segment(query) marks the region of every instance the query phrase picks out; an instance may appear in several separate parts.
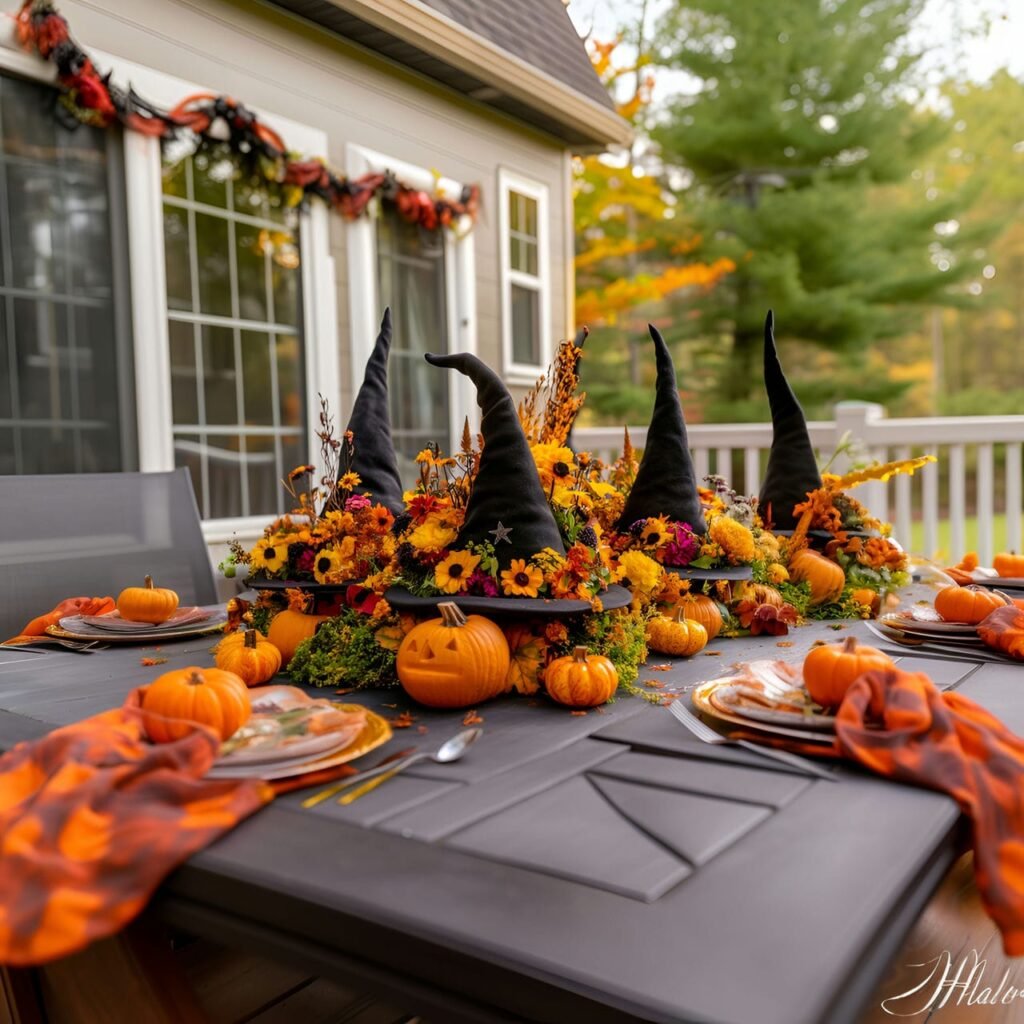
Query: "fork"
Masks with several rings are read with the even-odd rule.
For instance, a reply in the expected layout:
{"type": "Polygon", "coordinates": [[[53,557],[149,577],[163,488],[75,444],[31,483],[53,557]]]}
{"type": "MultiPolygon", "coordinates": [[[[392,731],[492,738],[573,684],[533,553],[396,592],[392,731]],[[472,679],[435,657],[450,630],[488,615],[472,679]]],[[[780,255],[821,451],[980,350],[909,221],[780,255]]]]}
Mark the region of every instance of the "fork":
{"type": "Polygon", "coordinates": [[[839,781],[834,774],[806,759],[790,752],[761,746],[750,741],[726,738],[704,723],[698,716],[688,709],[682,700],[676,700],[669,706],[669,710],[675,718],[691,732],[695,737],[703,742],[714,745],[726,744],[740,747],[749,751],[784,764],[803,773],[832,782],[839,781]]]}
{"type": "Polygon", "coordinates": [[[35,638],[32,642],[22,643],[13,643],[7,642],[0,644],[0,648],[12,650],[26,650],[33,653],[51,653],[53,648],[62,648],[76,653],[89,654],[107,649],[110,645],[98,641],[80,642],[72,641],[62,638],[48,636],[35,638]]]}

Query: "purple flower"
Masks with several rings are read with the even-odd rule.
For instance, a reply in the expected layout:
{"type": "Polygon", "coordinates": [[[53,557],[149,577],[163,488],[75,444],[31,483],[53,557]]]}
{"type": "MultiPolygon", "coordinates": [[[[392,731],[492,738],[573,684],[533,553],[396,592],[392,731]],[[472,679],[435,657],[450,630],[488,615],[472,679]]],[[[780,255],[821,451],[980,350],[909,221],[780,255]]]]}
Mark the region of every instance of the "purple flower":
{"type": "Polygon", "coordinates": [[[663,564],[671,566],[686,566],[699,555],[701,547],[700,539],[687,524],[679,523],[673,523],[670,528],[672,539],[662,549],[663,564]]]}
{"type": "Polygon", "coordinates": [[[481,596],[494,597],[498,596],[497,584],[494,578],[489,574],[477,569],[472,573],[467,582],[467,592],[476,595],[481,596]]]}
{"type": "Polygon", "coordinates": [[[352,495],[346,500],[345,507],[345,511],[351,512],[355,512],[371,506],[371,499],[365,495],[352,495]]]}
{"type": "Polygon", "coordinates": [[[647,524],[647,519],[645,518],[636,521],[629,526],[628,533],[635,539],[639,539],[643,532],[647,524]]]}
{"type": "Polygon", "coordinates": [[[297,572],[304,573],[311,573],[313,569],[316,553],[312,547],[304,546],[295,561],[295,567],[297,572]]]}

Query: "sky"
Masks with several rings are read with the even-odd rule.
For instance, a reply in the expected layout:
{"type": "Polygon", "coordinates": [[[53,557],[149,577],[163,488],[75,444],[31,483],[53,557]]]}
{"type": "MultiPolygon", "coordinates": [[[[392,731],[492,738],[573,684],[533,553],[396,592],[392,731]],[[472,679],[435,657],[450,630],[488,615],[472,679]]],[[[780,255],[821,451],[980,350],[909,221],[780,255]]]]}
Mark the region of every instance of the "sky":
{"type": "MultiPolygon", "coordinates": [[[[1018,77],[1024,77],[1024,0],[929,0],[917,26],[921,42],[934,51],[927,61],[929,68],[953,67],[967,79],[985,82],[999,67],[1006,67],[1018,77]]],[[[568,0],[568,11],[581,36],[592,31],[595,38],[612,39],[618,25],[640,6],[637,0],[568,0]]],[[[696,83],[685,74],[661,71],[658,77],[657,98],[662,100],[674,93],[695,91],[696,83]]],[[[672,0],[648,0],[648,9],[656,15],[672,6],[672,0]]],[[[766,0],[746,0],[746,2],[766,2],[766,0]]]]}

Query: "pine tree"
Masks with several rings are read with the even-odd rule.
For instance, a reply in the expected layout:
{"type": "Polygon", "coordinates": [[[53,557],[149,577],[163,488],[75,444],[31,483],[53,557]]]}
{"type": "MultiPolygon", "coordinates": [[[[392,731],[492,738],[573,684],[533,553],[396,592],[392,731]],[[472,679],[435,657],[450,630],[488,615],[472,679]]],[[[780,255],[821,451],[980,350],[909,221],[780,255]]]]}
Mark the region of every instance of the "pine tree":
{"type": "Polygon", "coordinates": [[[681,332],[690,324],[704,336],[728,341],[728,363],[718,388],[728,404],[742,403],[758,390],[762,327],[766,308],[774,307],[779,336],[826,346],[854,365],[870,344],[897,337],[920,323],[921,307],[956,303],[968,298],[961,283],[978,269],[969,254],[978,241],[967,234],[943,245],[937,259],[935,225],[956,216],[972,198],[965,190],[935,198],[911,172],[949,129],[941,114],[922,111],[915,85],[920,55],[912,49],[907,36],[924,0],[694,0],[676,3],[661,27],[661,59],[699,80],[699,92],[676,98],[655,135],[666,161],[686,166],[695,178],[690,206],[705,244],[697,253],[706,262],[722,256],[734,259],[738,268],[718,289],[694,300],[700,317],[679,318],[681,332]]]}

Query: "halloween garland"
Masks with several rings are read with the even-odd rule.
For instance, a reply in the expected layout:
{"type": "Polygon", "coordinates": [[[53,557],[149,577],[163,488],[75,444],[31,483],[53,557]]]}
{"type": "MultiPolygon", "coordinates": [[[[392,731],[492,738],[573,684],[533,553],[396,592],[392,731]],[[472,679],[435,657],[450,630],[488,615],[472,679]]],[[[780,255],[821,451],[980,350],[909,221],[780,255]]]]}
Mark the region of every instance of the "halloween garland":
{"type": "Polygon", "coordinates": [[[87,53],[72,39],[67,22],[51,0],[25,0],[15,20],[19,45],[55,65],[61,94],[58,108],[70,125],[79,123],[105,128],[117,123],[128,129],[168,142],[190,132],[202,144],[226,144],[246,170],[282,187],[289,205],[298,206],[314,195],[349,221],[359,217],[375,197],[394,204],[401,217],[429,231],[456,225],[464,217],[474,222],[479,208],[479,185],[466,185],[457,200],[409,187],[390,173],[370,173],[354,179],[337,176],[319,158],[295,159],[278,133],[260,121],[254,113],[230,97],[207,92],[190,95],[167,112],[144,100],[133,89],[124,90],[112,83],[109,73],[102,77],[87,53]]]}

